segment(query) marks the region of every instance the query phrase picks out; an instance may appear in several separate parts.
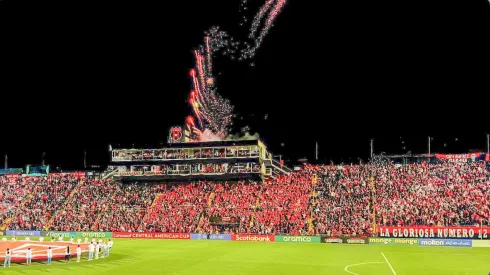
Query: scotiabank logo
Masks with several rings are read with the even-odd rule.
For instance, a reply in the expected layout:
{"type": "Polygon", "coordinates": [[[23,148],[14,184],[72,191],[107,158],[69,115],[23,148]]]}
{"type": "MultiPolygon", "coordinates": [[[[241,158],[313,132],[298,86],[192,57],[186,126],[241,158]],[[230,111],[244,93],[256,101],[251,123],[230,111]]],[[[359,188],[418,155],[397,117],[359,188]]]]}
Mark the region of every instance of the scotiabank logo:
{"type": "Polygon", "coordinates": [[[242,235],[236,234],[238,235],[232,235],[232,241],[241,241],[260,242],[274,242],[275,240],[275,236],[273,235],[242,235]]]}
{"type": "Polygon", "coordinates": [[[182,233],[136,233],[138,232],[132,233],[128,233],[114,232],[113,234],[113,238],[126,238],[147,239],[190,239],[190,234],[182,233]]]}

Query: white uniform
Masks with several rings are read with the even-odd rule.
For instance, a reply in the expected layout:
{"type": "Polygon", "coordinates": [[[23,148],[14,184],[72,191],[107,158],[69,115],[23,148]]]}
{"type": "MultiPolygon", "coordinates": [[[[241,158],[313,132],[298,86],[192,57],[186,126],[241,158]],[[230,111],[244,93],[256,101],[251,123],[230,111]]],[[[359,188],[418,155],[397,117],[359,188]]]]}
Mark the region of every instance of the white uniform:
{"type": "Polygon", "coordinates": [[[95,247],[93,243],[92,242],[89,246],[89,261],[92,260],[93,260],[94,253],[95,247]]]}
{"type": "Polygon", "coordinates": [[[52,249],[48,249],[47,254],[48,261],[47,262],[48,265],[51,264],[52,256],[52,249]]]}
{"type": "Polygon", "coordinates": [[[95,249],[95,259],[98,259],[99,257],[99,253],[100,245],[101,244],[97,243],[95,249]]]}
{"type": "Polygon", "coordinates": [[[63,237],[61,235],[58,239],[58,241],[62,242],[63,241],[63,237]]]}
{"type": "Polygon", "coordinates": [[[80,262],[81,254],[82,252],[80,247],[77,247],[76,251],[77,255],[77,262],[80,262]]]}
{"type": "Polygon", "coordinates": [[[102,251],[101,255],[102,253],[101,257],[104,258],[105,258],[106,248],[106,246],[103,242],[101,245],[101,251],[102,251]]]}
{"type": "Polygon", "coordinates": [[[31,250],[27,250],[26,253],[26,261],[27,265],[30,265],[32,260],[32,252],[31,250]]]}
{"type": "Polygon", "coordinates": [[[43,236],[42,238],[41,236],[39,239],[40,242],[43,242],[44,240],[43,236]]]}
{"type": "Polygon", "coordinates": [[[88,243],[88,239],[89,238],[85,237],[85,243],[88,243]]]}
{"type": "Polygon", "coordinates": [[[81,241],[82,241],[79,237],[77,241],[79,245],[80,243],[81,245],[81,241]]]}

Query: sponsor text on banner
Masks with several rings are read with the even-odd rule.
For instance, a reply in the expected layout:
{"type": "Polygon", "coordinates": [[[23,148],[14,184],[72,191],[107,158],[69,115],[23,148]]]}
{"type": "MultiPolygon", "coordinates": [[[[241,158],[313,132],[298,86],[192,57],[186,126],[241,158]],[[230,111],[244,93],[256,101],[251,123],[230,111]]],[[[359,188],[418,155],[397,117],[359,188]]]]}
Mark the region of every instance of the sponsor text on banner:
{"type": "Polygon", "coordinates": [[[259,242],[274,242],[275,240],[275,236],[273,235],[262,235],[244,234],[235,234],[231,235],[231,240],[234,241],[240,241],[259,242]]]}
{"type": "Polygon", "coordinates": [[[488,239],[488,233],[490,233],[490,227],[393,227],[379,226],[378,229],[378,237],[384,237],[391,238],[389,237],[400,238],[440,238],[463,239],[488,239]]]}
{"type": "Polygon", "coordinates": [[[284,236],[276,235],[275,238],[275,242],[283,242],[302,243],[321,243],[321,237],[315,236],[284,236]]]}
{"type": "Polygon", "coordinates": [[[112,232],[113,238],[125,238],[146,239],[172,239],[189,240],[190,238],[190,234],[186,233],[156,233],[150,232],[146,233],[130,232],[112,232]]]}

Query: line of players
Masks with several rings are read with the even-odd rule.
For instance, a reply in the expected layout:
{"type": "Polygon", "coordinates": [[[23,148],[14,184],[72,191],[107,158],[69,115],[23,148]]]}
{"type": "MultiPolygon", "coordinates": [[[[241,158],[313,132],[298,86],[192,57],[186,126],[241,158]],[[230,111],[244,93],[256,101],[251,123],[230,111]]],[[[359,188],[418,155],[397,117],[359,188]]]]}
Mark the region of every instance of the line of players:
{"type": "MultiPolygon", "coordinates": [[[[102,253],[101,258],[110,257],[110,251],[113,245],[113,241],[109,239],[109,241],[104,242],[100,239],[94,246],[95,238],[89,245],[89,254],[88,261],[94,260],[94,255],[96,260],[99,259],[99,253],[102,253]]],[[[5,258],[3,267],[11,267],[11,252],[8,247],[5,253],[5,258]]],[[[26,252],[26,265],[32,265],[32,260],[33,255],[30,247],[26,252]]],[[[53,256],[51,247],[49,247],[46,254],[47,256],[47,265],[50,265],[52,262],[52,256],[53,256]]],[[[65,250],[65,254],[64,263],[68,263],[70,259],[70,248],[68,245],[65,250]]],[[[76,250],[77,262],[80,262],[82,251],[79,244],[76,250]]],[[[88,239],[85,240],[88,242],[88,239]]],[[[80,238],[79,241],[80,244],[80,238]]]]}

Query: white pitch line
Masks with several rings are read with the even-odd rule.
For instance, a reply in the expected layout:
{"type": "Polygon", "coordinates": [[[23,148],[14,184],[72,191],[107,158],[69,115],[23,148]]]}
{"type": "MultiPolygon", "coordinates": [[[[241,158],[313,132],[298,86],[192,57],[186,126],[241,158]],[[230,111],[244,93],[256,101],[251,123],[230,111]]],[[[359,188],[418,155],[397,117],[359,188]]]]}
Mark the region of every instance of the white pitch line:
{"type": "Polygon", "coordinates": [[[355,273],[354,273],[348,270],[350,267],[362,265],[373,264],[384,264],[384,262],[366,262],[368,263],[364,263],[354,264],[346,266],[344,270],[349,273],[355,275],[360,275],[355,273]]]}
{"type": "Polygon", "coordinates": [[[382,255],[386,261],[387,265],[388,264],[394,275],[396,275],[396,273],[392,266],[391,265],[386,257],[382,251],[381,253],[382,255]]]}

